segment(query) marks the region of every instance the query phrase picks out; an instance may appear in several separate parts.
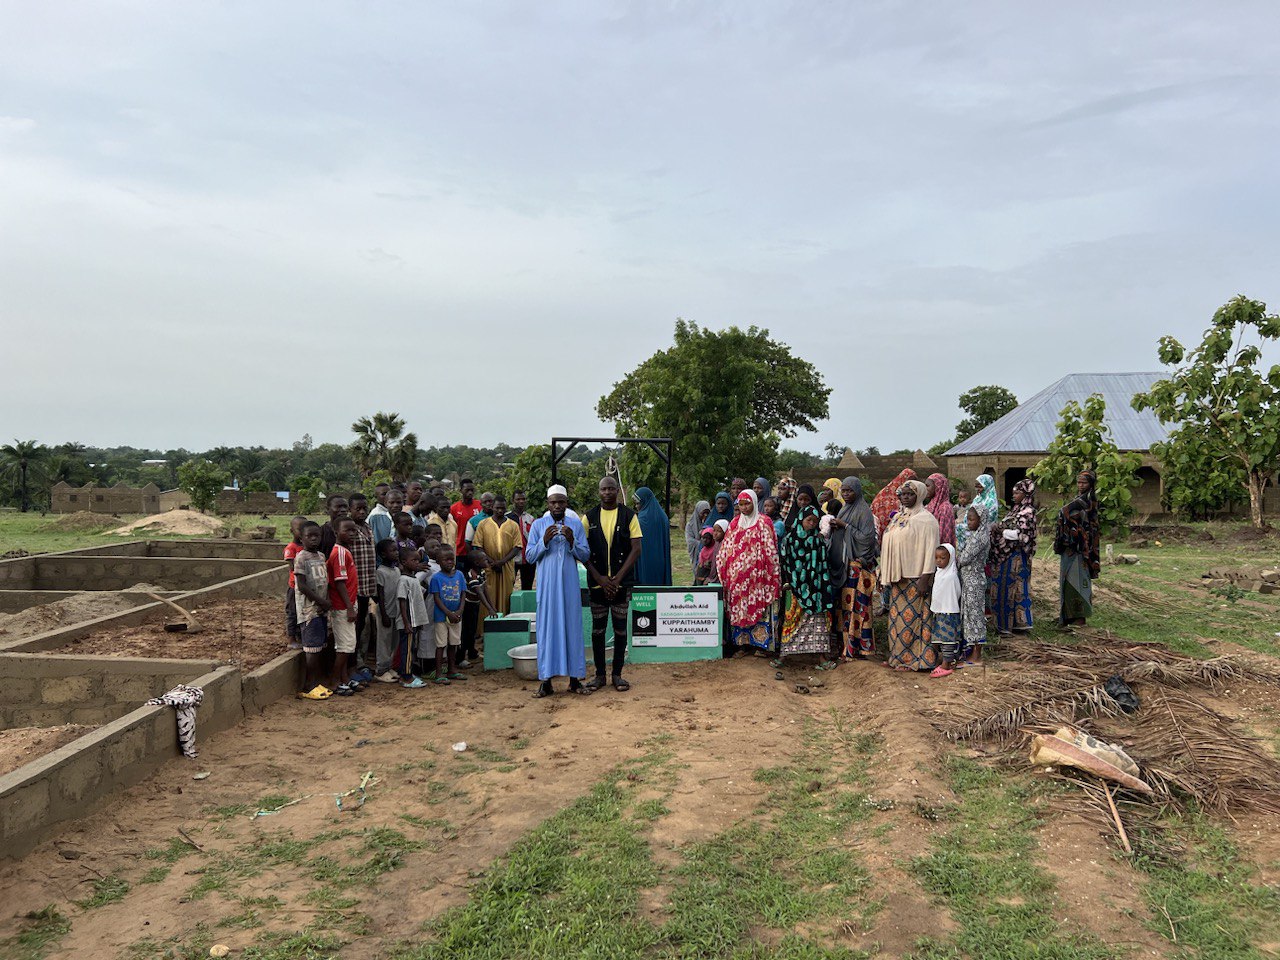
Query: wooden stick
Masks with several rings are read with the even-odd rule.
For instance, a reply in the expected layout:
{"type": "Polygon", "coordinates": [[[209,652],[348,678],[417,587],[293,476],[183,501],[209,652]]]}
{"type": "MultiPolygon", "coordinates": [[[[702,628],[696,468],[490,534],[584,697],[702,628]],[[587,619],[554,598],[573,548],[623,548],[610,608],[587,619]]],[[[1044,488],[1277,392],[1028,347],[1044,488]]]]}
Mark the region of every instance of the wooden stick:
{"type": "Polygon", "coordinates": [[[177,831],[185,841],[198,851],[203,852],[203,847],[191,838],[181,827],[176,827],[177,831]]]}
{"type": "Polygon", "coordinates": [[[1133,852],[1115,803],[1108,782],[1102,781],[1107,800],[1116,825],[1118,830],[1119,835],[1126,853],[1132,854],[1133,852]]]}

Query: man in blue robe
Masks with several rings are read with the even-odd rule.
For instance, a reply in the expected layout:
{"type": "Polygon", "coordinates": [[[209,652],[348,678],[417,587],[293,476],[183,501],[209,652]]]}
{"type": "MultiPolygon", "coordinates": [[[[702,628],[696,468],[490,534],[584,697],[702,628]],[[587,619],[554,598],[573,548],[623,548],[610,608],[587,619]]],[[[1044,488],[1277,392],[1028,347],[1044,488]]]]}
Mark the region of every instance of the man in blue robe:
{"type": "Polygon", "coordinates": [[[537,656],[540,685],[535,696],[541,698],[553,694],[551,677],[569,676],[569,692],[584,694],[591,693],[582,682],[586,671],[578,561],[586,562],[591,556],[586,534],[576,515],[566,515],[568,501],[565,486],[553,485],[547,492],[547,512],[533,523],[528,533],[525,560],[537,565],[536,586],[536,628],[537,656]]]}

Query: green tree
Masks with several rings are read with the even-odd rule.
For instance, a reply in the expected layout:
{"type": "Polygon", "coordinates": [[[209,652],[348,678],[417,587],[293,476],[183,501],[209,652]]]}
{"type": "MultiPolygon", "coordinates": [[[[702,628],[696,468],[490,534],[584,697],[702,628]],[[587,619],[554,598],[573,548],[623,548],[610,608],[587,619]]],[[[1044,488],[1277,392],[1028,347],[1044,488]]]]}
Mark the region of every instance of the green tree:
{"type": "Polygon", "coordinates": [[[371,505],[376,504],[376,486],[384,483],[390,485],[394,479],[388,470],[375,470],[362,480],[360,489],[365,495],[371,505]]]}
{"type": "Polygon", "coordinates": [[[33,483],[43,482],[43,470],[49,455],[48,447],[33,440],[27,441],[19,441],[15,439],[14,443],[0,446],[0,470],[9,477],[16,487],[21,512],[26,512],[31,508],[30,488],[33,483]]]}
{"type": "Polygon", "coordinates": [[[743,330],[735,326],[722,331],[707,330],[685,320],[676,321],[673,346],[646,359],[598,402],[597,412],[601,419],[613,422],[618,435],[669,437],[675,441],[674,472],[686,497],[717,490],[730,475],[771,475],[776,465],[779,439],[795,436],[799,429],[813,430],[817,421],[827,418],[830,389],[813,365],[793,355],[788,345],[770,339],[767,330],[754,327],[743,330]]]}
{"type": "Polygon", "coordinates": [[[1097,476],[1096,493],[1100,523],[1104,529],[1115,532],[1124,531],[1133,514],[1132,489],[1140,482],[1135,473],[1141,465],[1141,455],[1119,451],[1105,422],[1106,404],[1101,394],[1093,394],[1081,404],[1072,400],[1062,409],[1055,439],[1049,444],[1046,454],[1030,471],[1039,485],[1064,497],[1075,496],[1077,475],[1083,470],[1093,470],[1097,476]]]}
{"type": "Polygon", "coordinates": [[[398,414],[379,411],[371,416],[361,417],[352,424],[352,430],[357,436],[350,449],[362,478],[377,470],[386,470],[395,475],[398,470],[405,475],[397,479],[408,479],[416,462],[418,448],[416,434],[405,432],[405,421],[398,414]]]}
{"type": "Polygon", "coordinates": [[[319,478],[306,478],[300,482],[296,488],[291,488],[291,500],[295,506],[296,512],[300,515],[311,515],[317,513],[320,509],[321,499],[324,494],[323,483],[319,478]]]}
{"type": "Polygon", "coordinates": [[[1213,441],[1203,432],[1193,427],[1183,426],[1172,432],[1167,441],[1152,445],[1152,453],[1158,457],[1164,469],[1163,500],[1169,509],[1193,519],[1200,517],[1207,519],[1209,514],[1246,498],[1247,484],[1245,470],[1239,461],[1218,452],[1213,441]]]}
{"type": "Polygon", "coordinates": [[[228,472],[209,460],[201,458],[191,458],[178,467],[178,487],[187,494],[192,507],[205,512],[216,504],[217,494],[222,490],[229,480],[228,472]]]}
{"type": "Polygon", "coordinates": [[[270,492],[271,488],[265,480],[258,478],[247,481],[243,488],[244,492],[270,492]]]}
{"type": "Polygon", "coordinates": [[[1135,410],[1151,409],[1161,421],[1201,435],[1213,459],[1229,459],[1238,464],[1249,496],[1253,526],[1263,527],[1263,493],[1268,478],[1280,469],[1280,364],[1261,369],[1263,347],[1280,339],[1280,316],[1266,313],[1266,304],[1238,295],[1216,311],[1199,347],[1189,353],[1177,339],[1166,335],[1159,340],[1158,354],[1161,364],[1175,368],[1169,377],[1156,382],[1149,391],[1132,398],[1135,410]]]}
{"type": "Polygon", "coordinates": [[[958,402],[959,408],[968,415],[958,423],[956,429],[956,443],[963,441],[998,420],[1017,407],[1018,403],[1016,396],[1005,387],[993,385],[974,386],[961,395],[958,402]]]}

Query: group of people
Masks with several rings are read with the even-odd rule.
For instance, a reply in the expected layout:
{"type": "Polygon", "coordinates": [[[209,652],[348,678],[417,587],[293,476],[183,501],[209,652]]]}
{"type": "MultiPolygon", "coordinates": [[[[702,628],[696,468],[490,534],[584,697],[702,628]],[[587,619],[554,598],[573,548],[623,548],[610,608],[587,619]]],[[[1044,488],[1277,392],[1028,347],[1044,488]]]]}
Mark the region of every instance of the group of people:
{"type": "Polygon", "coordinates": [[[322,525],[301,516],[294,518],[284,557],[290,568],[285,604],[286,633],[291,646],[303,650],[305,663],[301,698],[317,700],[354,695],[372,682],[397,683],[410,689],[465,680],[483,638],[485,616],[508,615],[514,588],[532,589],[540,567],[549,590],[539,592],[539,635],[554,636],[562,627],[577,623],[576,659],[583,659],[580,620],[570,621],[563,605],[541,600],[572,573],[572,591],[578,591],[577,560],[587,565],[596,674],[588,683],[573,660],[574,646],[550,642],[539,645],[540,696],[549,693],[551,676],[571,676],[575,692],[589,693],[605,685],[605,642],[610,618],[616,639],[610,681],[621,692],[630,688],[623,676],[631,586],[672,583],[669,520],[649,487],[636,490],[635,509],[619,503],[620,486],[609,476],[599,484],[600,505],[581,517],[567,510],[581,530],[573,547],[574,528],[558,519],[550,536],[545,528],[556,506],[548,496],[548,512],[537,520],[528,512],[525,492],[514,491],[510,512],[503,494],[483,493],[477,498],[473,481],[462,479],[456,503],[438,486],[378,484],[372,510],[364,493],[330,496],[325,505],[330,519],[322,525]],[[564,562],[566,544],[573,554],[572,571],[564,562]],[[331,666],[325,667],[325,651],[332,652],[331,666]]]}
{"type": "MultiPolygon", "coordinates": [[[[1002,513],[991,475],[978,476],[971,490],[960,489],[953,504],[949,479],[937,472],[923,480],[906,468],[867,503],[859,478],[828,479],[818,491],[783,477],[775,494],[767,478],[758,477],[750,487],[739,477],[712,502],[699,501],[684,532],[696,584],[717,583],[723,587],[734,657],[819,653],[827,670],[843,659],[866,657],[874,650],[873,614],[881,607],[887,616],[886,666],[901,671],[926,671],[939,678],[979,661],[991,619],[1000,635],[1032,630],[1030,579],[1039,533],[1034,481],[1025,478],[1012,487],[1010,507],[1002,513]]],[[[1061,624],[1082,624],[1092,612],[1091,581],[1099,573],[1099,532],[1094,473],[1085,470],[1078,478],[1077,495],[1059,513],[1054,548],[1060,557],[1061,624]]]]}
{"type": "MultiPolygon", "coordinates": [[[[463,681],[483,637],[485,617],[509,614],[513,589],[537,587],[538,696],[553,694],[552,677],[569,677],[569,692],[586,695],[610,684],[620,692],[631,688],[624,674],[631,592],[636,585],[669,585],[673,582],[669,519],[649,487],[637,489],[633,508],[622,502],[618,479],[606,475],[598,485],[598,504],[580,514],[570,509],[564,486],[549,487],[542,517],[529,514],[524,491],[515,491],[510,512],[502,494],[481,493],[465,478],[456,503],[440,487],[378,485],[372,510],[362,493],[328,498],[326,524],[296,516],[284,554],[290,568],[285,610],[288,639],[305,653],[303,699],[353,695],[373,681],[412,688],[463,681]],[[594,675],[587,680],[578,564],[586,567],[594,675]],[[615,635],[611,659],[605,645],[610,625],[615,635]],[[332,667],[323,667],[325,650],[333,651],[332,667]]],[[[775,494],[767,478],[735,479],[727,490],[697,504],[684,532],[695,583],[722,586],[732,656],[818,654],[824,669],[874,652],[873,616],[882,608],[887,618],[886,666],[941,677],[979,661],[991,619],[1001,636],[1032,629],[1030,582],[1038,535],[1034,481],[1024,478],[1013,487],[1010,506],[1002,515],[992,476],[982,475],[952,503],[950,481],[938,472],[922,480],[906,468],[867,503],[860,478],[830,479],[818,490],[783,477],[775,494]]],[[[1053,547],[1060,557],[1061,623],[1082,624],[1092,613],[1091,582],[1099,573],[1099,525],[1093,472],[1079,474],[1076,497],[1060,510],[1053,547]]]]}

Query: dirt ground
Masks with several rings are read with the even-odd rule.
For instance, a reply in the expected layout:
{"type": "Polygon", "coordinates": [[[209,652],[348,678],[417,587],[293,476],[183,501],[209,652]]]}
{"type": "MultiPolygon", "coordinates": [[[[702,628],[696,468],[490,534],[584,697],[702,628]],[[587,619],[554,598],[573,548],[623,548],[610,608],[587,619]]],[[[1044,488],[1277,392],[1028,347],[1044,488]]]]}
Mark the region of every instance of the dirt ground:
{"type": "MultiPolygon", "coordinates": [[[[240,665],[243,670],[255,669],[287,650],[283,627],[283,599],[259,598],[246,600],[221,600],[194,608],[193,612],[202,629],[197,633],[165,632],[162,619],[137,626],[103,629],[50,652],[83,655],[193,659],[212,659],[240,665]]],[[[171,619],[181,620],[175,613],[171,619]]]]}
{"type": "MultiPolygon", "coordinates": [[[[527,831],[577,798],[617,762],[644,753],[644,742],[658,733],[671,733],[679,779],[651,843],[660,864],[680,845],[716,834],[753,813],[770,788],[752,779],[753,770],[791,758],[806,719],[839,720],[857,733],[877,734],[883,744],[871,771],[877,811],[848,841],[876,880],[871,895],[886,901],[867,931],[851,930],[842,946],[902,957],[927,933],[944,934],[954,923],[904,871],[904,861],[925,851],[936,832],[948,828],[921,813],[956,801],[940,774],[943,753],[980,753],[948,744],[922,715],[941,688],[922,676],[891,672],[876,662],[854,662],[813,678],[824,684],[806,696],[794,692],[794,683],[809,678],[803,666],[788,664],[781,682],[765,659],[754,659],[635,667],[632,692],[532,700],[534,686],[506,671],[473,675],[467,682],[415,691],[377,685],[350,699],[321,702],[281,701],[230,731],[199,743],[199,760],[171,760],[159,773],[17,862],[0,866],[0,937],[13,933],[14,916],[84,896],[87,884],[114,872],[134,885],[124,900],[95,909],[91,923],[76,922],[49,957],[114,956],[139,939],[187,936],[201,923],[213,927],[242,908],[216,890],[197,900],[189,896],[200,860],[289,832],[300,839],[342,826],[405,828],[403,817],[446,818],[451,826],[359,900],[372,923],[341,952],[345,958],[377,958],[424,920],[466,900],[469,882],[527,831]],[[144,854],[173,844],[178,862],[158,883],[137,882],[152,863],[144,854]],[[363,808],[339,811],[334,796],[357,786],[367,771],[378,777],[363,808]],[[270,816],[252,817],[263,795],[303,800],[270,816]],[[450,749],[458,740],[469,743],[466,753],[450,749]]],[[[1060,816],[1039,831],[1044,862],[1060,882],[1061,916],[1109,941],[1138,945],[1146,955],[1166,955],[1170,946],[1142,925],[1140,881],[1129,866],[1111,857],[1113,839],[1106,827],[1085,817],[1060,816]]],[[[272,920],[298,929],[313,918],[305,879],[282,870],[270,870],[239,885],[239,894],[274,895],[285,902],[272,920]]],[[[216,938],[236,950],[252,944],[259,931],[222,926],[216,938]]],[[[956,676],[968,685],[984,683],[981,669],[956,676]]],[[[647,908],[659,913],[664,905],[656,894],[647,908]]]]}
{"type": "Polygon", "coordinates": [[[0,731],[0,776],[53,751],[90,731],[93,726],[69,725],[54,727],[36,727],[16,728],[0,731]]]}

